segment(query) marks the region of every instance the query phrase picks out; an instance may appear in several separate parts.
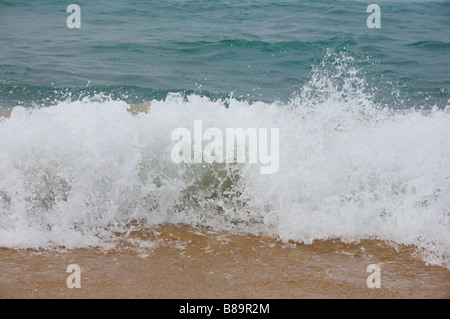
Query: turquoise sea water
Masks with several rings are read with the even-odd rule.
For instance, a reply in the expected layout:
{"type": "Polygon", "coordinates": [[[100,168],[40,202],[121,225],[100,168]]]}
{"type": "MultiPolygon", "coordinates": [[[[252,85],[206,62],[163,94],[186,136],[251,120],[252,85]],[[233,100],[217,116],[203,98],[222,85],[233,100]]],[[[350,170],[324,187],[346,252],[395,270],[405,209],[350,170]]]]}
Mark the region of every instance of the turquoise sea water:
{"type": "Polygon", "coordinates": [[[415,107],[446,106],[450,97],[450,37],[449,26],[450,3],[446,1],[379,1],[381,12],[381,29],[368,29],[366,7],[374,1],[266,1],[227,1],[223,0],[201,1],[174,0],[164,1],[77,1],[81,9],[81,29],[69,29],[66,24],[68,1],[0,1],[0,107],[9,108],[18,105],[47,105],[67,97],[69,91],[74,99],[100,92],[134,103],[163,98],[170,92],[194,92],[215,98],[232,95],[245,100],[285,101],[298,91],[309,79],[313,65],[320,64],[328,49],[336,53],[346,52],[355,59],[354,67],[363,71],[368,88],[375,96],[377,103],[391,107],[415,107]]]}
{"type": "Polygon", "coordinates": [[[368,29],[366,8],[373,1],[273,1],[261,0],[77,1],[81,9],[81,29],[67,28],[67,1],[0,1],[0,109],[13,109],[10,118],[0,118],[0,247],[36,248],[108,246],[122,230],[126,238],[131,225],[185,224],[223,231],[261,234],[308,244],[327,238],[355,242],[365,239],[376,239],[397,245],[415,245],[419,256],[428,263],[450,267],[450,1],[377,1],[381,9],[381,28],[368,29]],[[196,120],[203,120],[203,128],[279,128],[279,171],[269,175],[260,174],[260,166],[248,163],[176,164],[171,158],[171,133],[179,127],[191,130],[196,120]],[[131,103],[151,102],[150,111],[134,116],[127,111],[131,103]]]}

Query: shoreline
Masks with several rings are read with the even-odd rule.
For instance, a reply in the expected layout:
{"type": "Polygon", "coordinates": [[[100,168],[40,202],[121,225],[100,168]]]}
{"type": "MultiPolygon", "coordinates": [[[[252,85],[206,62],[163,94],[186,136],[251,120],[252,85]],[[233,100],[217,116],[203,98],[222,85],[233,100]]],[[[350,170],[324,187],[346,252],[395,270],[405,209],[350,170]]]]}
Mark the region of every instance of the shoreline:
{"type": "Polygon", "coordinates": [[[428,266],[422,261],[411,255],[412,248],[402,247],[396,249],[380,241],[365,240],[357,244],[347,244],[336,240],[318,241],[310,245],[280,242],[273,238],[250,235],[233,235],[182,226],[158,226],[156,230],[141,230],[136,232],[136,237],[159,240],[154,246],[150,244],[137,250],[124,247],[115,250],[79,249],[60,251],[0,249],[0,299],[71,299],[84,298],[107,299],[217,299],[263,299],[409,299],[450,298],[450,270],[439,266],[428,266]],[[68,264],[78,264],[81,269],[81,288],[68,289],[66,282],[70,274],[66,271],[68,264]],[[381,288],[367,288],[367,278],[371,273],[366,271],[369,264],[379,264],[381,271],[381,288]]]}

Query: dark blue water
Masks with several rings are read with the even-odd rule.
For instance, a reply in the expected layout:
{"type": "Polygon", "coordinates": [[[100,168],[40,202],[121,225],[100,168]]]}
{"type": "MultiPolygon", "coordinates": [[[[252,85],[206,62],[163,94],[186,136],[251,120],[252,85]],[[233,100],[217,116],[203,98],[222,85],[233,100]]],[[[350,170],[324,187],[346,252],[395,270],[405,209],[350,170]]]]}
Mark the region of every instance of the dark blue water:
{"type": "Polygon", "coordinates": [[[10,108],[18,105],[31,106],[49,105],[68,98],[73,100],[100,92],[133,103],[165,98],[168,92],[198,93],[215,99],[232,95],[242,100],[285,101],[294,96],[311,77],[312,68],[324,62],[327,50],[339,55],[344,52],[354,59],[352,66],[364,75],[367,91],[372,94],[376,103],[394,108],[446,106],[450,98],[450,1],[378,1],[381,11],[381,29],[371,29],[366,26],[367,6],[374,1],[271,1],[227,0],[203,1],[198,0],[156,1],[76,1],[81,9],[81,29],[69,29],[66,24],[68,1],[12,1],[0,1],[0,108],[10,108]]]}

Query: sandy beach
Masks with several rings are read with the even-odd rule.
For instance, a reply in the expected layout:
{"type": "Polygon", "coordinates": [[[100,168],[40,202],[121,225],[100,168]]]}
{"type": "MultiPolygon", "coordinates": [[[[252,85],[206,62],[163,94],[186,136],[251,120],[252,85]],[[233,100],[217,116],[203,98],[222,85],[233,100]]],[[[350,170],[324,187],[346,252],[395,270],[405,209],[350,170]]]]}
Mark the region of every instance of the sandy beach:
{"type": "Polygon", "coordinates": [[[0,249],[0,298],[7,298],[162,298],[273,298],[277,299],[298,298],[450,298],[450,271],[444,267],[426,265],[419,258],[411,256],[412,248],[403,247],[395,249],[379,241],[363,241],[358,244],[346,244],[339,241],[318,241],[311,245],[280,242],[273,238],[244,235],[233,235],[186,227],[165,226],[149,230],[139,230],[130,237],[146,239],[147,247],[131,248],[125,244],[113,250],[85,249],[58,251],[47,251],[0,249]],[[78,264],[81,269],[81,288],[68,289],[66,282],[69,275],[66,271],[68,264],[78,264]],[[366,281],[370,273],[366,272],[368,264],[379,264],[381,271],[381,288],[368,289],[366,281]]]}

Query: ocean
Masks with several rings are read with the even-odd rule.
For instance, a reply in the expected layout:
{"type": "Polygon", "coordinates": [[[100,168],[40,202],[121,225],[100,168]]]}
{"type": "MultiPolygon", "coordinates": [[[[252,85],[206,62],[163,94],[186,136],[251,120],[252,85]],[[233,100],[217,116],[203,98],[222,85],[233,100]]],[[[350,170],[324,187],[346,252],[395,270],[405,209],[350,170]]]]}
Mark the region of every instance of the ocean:
{"type": "MultiPolygon", "coordinates": [[[[78,1],[80,27],[70,28],[68,2],[52,0],[21,1],[0,1],[0,117],[0,169],[0,247],[17,249],[28,248],[44,250],[101,247],[112,249],[134,229],[164,225],[197,227],[220,232],[272,237],[286,243],[312,244],[320,240],[335,240],[351,243],[374,239],[396,247],[410,246],[425,264],[450,267],[450,1],[379,1],[381,28],[369,28],[367,7],[374,1],[278,1],[258,0],[78,1]],[[170,153],[175,143],[170,134],[179,127],[193,131],[195,121],[201,120],[204,130],[211,127],[224,132],[229,128],[277,128],[279,132],[279,167],[274,174],[261,174],[259,163],[175,163],[170,153]],[[129,112],[135,107],[142,112],[129,112]]],[[[144,238],[132,244],[145,247],[144,238]]]]}

